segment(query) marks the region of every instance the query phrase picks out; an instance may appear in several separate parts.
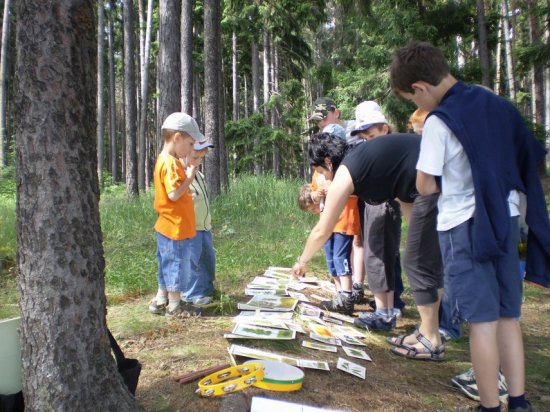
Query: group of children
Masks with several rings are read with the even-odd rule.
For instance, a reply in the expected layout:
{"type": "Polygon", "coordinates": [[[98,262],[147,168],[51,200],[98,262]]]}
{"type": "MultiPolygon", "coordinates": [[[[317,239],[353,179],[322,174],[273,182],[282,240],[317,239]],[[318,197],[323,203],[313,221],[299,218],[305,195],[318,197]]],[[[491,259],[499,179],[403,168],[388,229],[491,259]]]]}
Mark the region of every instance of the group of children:
{"type": "MultiPolygon", "coordinates": [[[[550,273],[550,222],[537,169],[545,151],[529,131],[516,107],[482,87],[468,86],[453,77],[443,53],[431,44],[414,42],[395,52],[390,71],[391,85],[395,93],[412,102],[428,116],[426,121],[418,120],[424,114],[416,112],[410,122],[414,130],[424,122],[421,139],[406,135],[392,134],[389,125],[374,102],[364,102],[358,107],[356,122],[350,132],[368,140],[360,143],[345,141],[324,131],[310,139],[310,162],[317,173],[323,173],[331,183],[330,190],[323,189],[324,209],[293,269],[294,276],[303,275],[313,254],[335,235],[334,224],[347,206],[350,196],[357,196],[366,203],[363,226],[366,273],[375,297],[376,311],[359,316],[355,324],[373,329],[390,329],[395,323],[392,296],[395,290],[395,270],[389,270],[397,260],[398,247],[391,243],[401,217],[391,202],[396,198],[409,225],[405,265],[409,281],[421,318],[421,326],[412,334],[388,339],[394,354],[413,359],[442,360],[445,349],[438,327],[438,314],[444,281],[450,319],[456,324],[470,322],[470,350],[480,407],[474,410],[500,411],[501,386],[500,369],[504,373],[508,387],[508,409],[516,412],[533,410],[525,398],[525,378],[522,336],[519,322],[522,293],[522,279],[519,275],[518,238],[519,192],[526,194],[529,231],[526,278],[548,288],[550,273]]],[[[353,277],[352,272],[329,271],[339,279],[336,283],[338,291],[331,308],[348,313],[353,309],[353,289],[344,278],[353,277]]],[[[329,98],[316,102],[312,119],[322,128],[319,119],[328,119],[330,114],[338,121],[336,105],[329,98]]],[[[301,190],[300,206],[316,213],[319,198],[314,191],[304,200],[308,187],[301,190]]],[[[336,258],[333,251],[327,258],[327,265],[336,258]]],[[[348,252],[339,252],[339,258],[350,256],[348,252]]]]}
{"type": "Polygon", "coordinates": [[[212,241],[210,205],[204,177],[199,168],[202,159],[213,145],[208,142],[200,131],[196,122],[192,117],[184,113],[176,112],[168,116],[162,126],[163,148],[157,159],[154,174],[155,195],[154,207],[159,215],[155,225],[157,241],[158,277],[158,292],[149,305],[149,311],[154,314],[164,314],[168,317],[184,317],[201,313],[201,306],[211,302],[214,289],[213,283],[215,272],[215,254],[212,241]]]}

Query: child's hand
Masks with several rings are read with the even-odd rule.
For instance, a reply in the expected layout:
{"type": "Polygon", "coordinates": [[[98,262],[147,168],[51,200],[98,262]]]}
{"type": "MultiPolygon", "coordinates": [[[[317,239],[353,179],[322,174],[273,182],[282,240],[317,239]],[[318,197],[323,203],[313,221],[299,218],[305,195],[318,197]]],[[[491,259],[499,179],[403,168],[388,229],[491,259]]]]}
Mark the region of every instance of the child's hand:
{"type": "Polygon", "coordinates": [[[198,167],[196,165],[192,164],[188,164],[185,171],[188,178],[193,177],[194,177],[195,174],[198,167]]]}

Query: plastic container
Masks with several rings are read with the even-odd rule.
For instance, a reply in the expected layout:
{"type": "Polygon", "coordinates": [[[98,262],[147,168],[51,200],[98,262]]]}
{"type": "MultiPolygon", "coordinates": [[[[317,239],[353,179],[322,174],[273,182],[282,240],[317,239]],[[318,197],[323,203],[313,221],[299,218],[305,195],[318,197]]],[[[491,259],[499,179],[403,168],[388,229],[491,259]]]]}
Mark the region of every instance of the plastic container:
{"type": "Polygon", "coordinates": [[[20,317],[0,321],[0,395],[9,395],[14,394],[22,390],[21,359],[21,353],[19,335],[18,331],[20,322],[20,317]]]}

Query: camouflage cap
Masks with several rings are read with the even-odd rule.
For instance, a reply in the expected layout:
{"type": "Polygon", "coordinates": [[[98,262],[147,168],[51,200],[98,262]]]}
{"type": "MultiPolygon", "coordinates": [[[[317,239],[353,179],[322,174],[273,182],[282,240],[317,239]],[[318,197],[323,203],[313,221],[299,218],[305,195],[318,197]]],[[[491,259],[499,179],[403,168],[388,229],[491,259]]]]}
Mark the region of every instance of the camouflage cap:
{"type": "Polygon", "coordinates": [[[335,102],[331,99],[326,97],[322,97],[315,100],[313,104],[313,108],[312,113],[309,118],[309,120],[321,120],[327,117],[329,111],[333,111],[337,108],[335,102]]]}

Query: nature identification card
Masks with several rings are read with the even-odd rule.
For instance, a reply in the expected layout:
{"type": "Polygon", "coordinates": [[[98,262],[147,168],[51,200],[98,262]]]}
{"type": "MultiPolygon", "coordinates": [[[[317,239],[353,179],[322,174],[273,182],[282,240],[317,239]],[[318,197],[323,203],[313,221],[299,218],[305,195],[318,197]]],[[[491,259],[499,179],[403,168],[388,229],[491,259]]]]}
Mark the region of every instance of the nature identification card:
{"type": "Polygon", "coordinates": [[[348,356],[365,360],[373,362],[372,361],[372,360],[368,354],[364,351],[360,349],[353,348],[342,346],[342,347],[344,351],[348,356]]]}
{"type": "Polygon", "coordinates": [[[366,377],[366,368],[343,358],[339,357],[337,364],[337,368],[348,373],[363,379],[367,378],[366,377]]]}
{"type": "Polygon", "coordinates": [[[302,342],[302,346],[307,348],[324,351],[331,352],[337,352],[337,347],[335,346],[322,344],[308,341],[303,340],[305,341],[302,342]]]}

